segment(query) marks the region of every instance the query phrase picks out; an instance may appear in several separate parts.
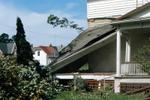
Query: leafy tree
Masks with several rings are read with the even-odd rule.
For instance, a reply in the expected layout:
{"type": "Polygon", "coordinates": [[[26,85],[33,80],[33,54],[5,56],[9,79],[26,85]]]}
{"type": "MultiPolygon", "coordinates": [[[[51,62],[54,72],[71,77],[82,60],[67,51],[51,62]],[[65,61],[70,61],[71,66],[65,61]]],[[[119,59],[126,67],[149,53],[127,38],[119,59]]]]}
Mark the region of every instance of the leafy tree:
{"type": "Polygon", "coordinates": [[[17,63],[20,64],[28,65],[30,61],[34,60],[33,59],[33,56],[31,46],[30,44],[26,39],[25,33],[21,19],[18,17],[17,20],[17,24],[16,22],[17,28],[17,32],[15,36],[13,37],[15,41],[17,48],[17,63]]]}
{"type": "Polygon", "coordinates": [[[150,44],[146,45],[144,45],[140,50],[139,48],[137,55],[136,56],[136,60],[140,63],[141,67],[142,70],[150,75],[150,44]]]}
{"type": "Polygon", "coordinates": [[[62,19],[54,15],[50,15],[47,20],[48,23],[54,27],[58,27],[56,26],[62,27],[69,28],[67,27],[81,31],[83,31],[83,27],[79,27],[79,25],[74,23],[73,21],[70,21],[66,18],[62,18],[62,19]]]}
{"type": "Polygon", "coordinates": [[[2,43],[6,43],[14,41],[13,40],[9,38],[9,35],[5,33],[2,33],[0,36],[0,42],[2,43]]]}
{"type": "MultiPolygon", "coordinates": [[[[16,62],[15,58],[6,56],[8,57],[1,57],[0,60],[0,100],[51,100],[53,96],[56,91],[52,91],[52,86],[51,75],[47,72],[49,71],[45,71],[44,76],[44,77],[40,75],[37,71],[37,69],[34,63],[31,64],[29,68],[29,66],[20,65],[16,64],[16,62]]],[[[44,68],[45,70],[48,68],[44,68]]],[[[43,71],[42,69],[41,71],[43,71]]]]}

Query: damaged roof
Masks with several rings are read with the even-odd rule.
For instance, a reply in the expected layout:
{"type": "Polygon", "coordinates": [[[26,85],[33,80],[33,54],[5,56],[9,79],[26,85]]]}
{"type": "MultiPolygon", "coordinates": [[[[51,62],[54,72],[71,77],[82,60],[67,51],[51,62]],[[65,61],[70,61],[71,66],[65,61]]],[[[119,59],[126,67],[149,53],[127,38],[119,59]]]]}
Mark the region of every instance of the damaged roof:
{"type": "Polygon", "coordinates": [[[60,53],[60,57],[57,59],[56,59],[54,63],[51,64],[53,65],[50,65],[52,69],[52,71],[59,70],[57,69],[61,68],[66,65],[80,58],[86,54],[85,52],[82,52],[82,55],[81,53],[77,54],[79,52],[83,50],[87,47],[91,46],[94,43],[98,41],[102,38],[108,35],[109,34],[114,32],[115,28],[111,25],[102,25],[104,26],[99,26],[92,28],[90,28],[86,30],[80,34],[67,46],[63,49],[62,50],[60,53]],[[70,58],[68,57],[73,56],[70,58]]]}
{"type": "MultiPolygon", "coordinates": [[[[144,5],[122,16],[118,18],[118,22],[117,20],[113,22],[110,24],[105,25],[101,26],[98,26],[91,28],[88,29],[83,32],[78,36],[67,46],[60,52],[60,57],[57,59],[50,65],[51,69],[50,73],[58,72],[56,71],[60,70],[67,65],[68,65],[73,62],[77,62],[76,61],[81,59],[84,56],[101,47],[103,43],[104,46],[107,41],[108,43],[108,39],[113,37],[116,33],[116,29],[118,26],[119,24],[119,27],[125,25],[129,24],[132,25],[136,24],[140,26],[142,24],[143,26],[140,27],[144,27],[144,25],[143,25],[145,22],[145,27],[148,27],[149,24],[147,23],[150,23],[150,18],[141,18],[131,19],[127,19],[125,18],[129,18],[134,15],[135,15],[148,8],[150,8],[150,3],[148,3],[144,5]]],[[[126,27],[129,28],[130,26],[126,27]]],[[[71,67],[73,67],[72,65],[71,67]]]]}
{"type": "Polygon", "coordinates": [[[89,43],[93,42],[91,41],[99,37],[104,35],[106,33],[110,32],[114,30],[114,27],[111,25],[106,25],[102,26],[98,26],[93,28],[90,28],[86,30],[77,36],[70,44],[60,51],[60,53],[62,56],[61,55],[62,59],[64,55],[65,56],[66,55],[67,57],[66,53],[73,53],[89,45],[91,44],[89,43]]]}
{"type": "MultiPolygon", "coordinates": [[[[79,59],[81,59],[87,55],[95,50],[96,50],[105,45],[111,41],[114,40],[116,33],[117,26],[119,26],[119,28],[124,27],[126,27],[126,25],[132,25],[138,26],[134,28],[136,28],[149,27],[150,23],[150,18],[140,18],[136,19],[133,19],[117,21],[110,24],[105,25],[103,26],[99,26],[92,28],[88,29],[83,32],[76,38],[67,46],[59,53],[61,54],[59,58],[57,58],[54,62],[49,65],[51,68],[50,73],[61,72],[62,69],[66,71],[70,69],[74,69],[71,67],[75,67],[77,66],[76,63],[76,61],[82,61],[79,59]],[[74,63],[76,66],[73,66],[71,65],[74,63]],[[142,24],[144,26],[141,26],[141,22],[142,24]],[[69,68],[68,66],[69,64],[69,68]]],[[[127,26],[127,30],[129,28],[131,27],[127,26]]]]}

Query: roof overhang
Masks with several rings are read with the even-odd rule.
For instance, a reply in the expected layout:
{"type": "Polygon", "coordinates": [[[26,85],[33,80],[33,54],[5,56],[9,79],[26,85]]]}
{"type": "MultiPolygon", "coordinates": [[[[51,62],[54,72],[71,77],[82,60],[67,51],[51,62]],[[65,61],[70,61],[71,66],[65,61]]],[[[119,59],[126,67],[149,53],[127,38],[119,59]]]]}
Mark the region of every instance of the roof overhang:
{"type": "MultiPolygon", "coordinates": [[[[94,43],[76,52],[71,54],[63,59],[54,63],[51,67],[52,68],[50,72],[53,73],[58,70],[62,68],[67,65],[68,65],[73,62],[90,53],[100,48],[115,39],[116,32],[112,32],[112,33],[106,36],[94,43]]],[[[118,28],[116,29],[127,30],[131,29],[146,28],[150,28],[150,18],[140,18],[136,19],[125,20],[113,22],[110,24],[116,27],[118,28]]]]}
{"type": "Polygon", "coordinates": [[[98,49],[108,43],[109,43],[115,39],[116,38],[112,38],[115,37],[116,33],[115,31],[114,33],[110,34],[107,36],[98,41],[91,45],[80,50],[76,52],[61,60],[55,63],[51,66],[52,68],[50,72],[53,73],[56,71],[69,64],[86,55],[92,52],[93,51],[98,49]]]}
{"type": "Polygon", "coordinates": [[[116,27],[121,30],[133,29],[144,28],[150,28],[150,17],[146,17],[148,18],[142,18],[132,19],[119,21],[113,22],[110,24],[116,27]]]}

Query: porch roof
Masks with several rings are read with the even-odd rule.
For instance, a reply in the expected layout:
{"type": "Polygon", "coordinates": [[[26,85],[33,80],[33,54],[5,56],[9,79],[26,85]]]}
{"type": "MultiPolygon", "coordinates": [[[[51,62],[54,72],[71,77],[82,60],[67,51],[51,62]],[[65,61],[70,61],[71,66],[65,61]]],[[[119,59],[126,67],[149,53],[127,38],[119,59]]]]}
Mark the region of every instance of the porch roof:
{"type": "MultiPolygon", "coordinates": [[[[52,73],[58,70],[75,61],[79,59],[93,51],[97,49],[102,45],[106,44],[108,42],[104,42],[103,44],[103,41],[113,36],[114,36],[115,33],[114,33],[116,28],[111,25],[106,25],[102,26],[98,26],[93,28],[90,28],[86,30],[83,32],[78,36],[67,46],[60,52],[61,56],[57,59],[56,60],[55,62],[50,65],[51,69],[51,71],[52,73]],[[99,43],[100,41],[101,43],[101,44],[99,43]],[[114,34],[112,34],[113,32],[114,34]]],[[[112,40],[111,38],[110,40],[112,40]]]]}
{"type": "Polygon", "coordinates": [[[74,62],[88,54],[98,49],[111,41],[115,39],[116,38],[111,38],[114,37],[116,34],[116,28],[121,28],[123,27],[124,29],[137,28],[150,27],[150,18],[137,18],[139,19],[134,19],[118,21],[112,23],[107,25],[94,27],[95,28],[89,29],[87,30],[82,33],[76,38],[67,46],[60,52],[63,54],[63,55],[58,58],[55,62],[50,65],[51,69],[50,73],[54,73],[56,72],[67,65],[68,65],[73,62],[74,62]]]}
{"type": "Polygon", "coordinates": [[[135,29],[144,28],[150,28],[150,17],[145,17],[147,18],[139,18],[127,19],[113,22],[110,24],[117,28],[121,30],[135,29]]]}

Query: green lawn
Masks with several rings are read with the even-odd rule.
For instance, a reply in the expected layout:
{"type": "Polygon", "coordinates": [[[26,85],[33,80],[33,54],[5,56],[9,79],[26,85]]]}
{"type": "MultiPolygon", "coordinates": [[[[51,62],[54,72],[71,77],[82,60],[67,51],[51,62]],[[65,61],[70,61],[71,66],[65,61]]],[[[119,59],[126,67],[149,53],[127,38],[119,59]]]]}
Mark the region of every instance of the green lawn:
{"type": "Polygon", "coordinates": [[[144,96],[142,95],[132,95],[130,96],[121,94],[117,94],[110,92],[79,92],[67,91],[63,91],[65,92],[61,92],[59,95],[58,94],[54,100],[143,100],[144,98],[144,96]]]}

